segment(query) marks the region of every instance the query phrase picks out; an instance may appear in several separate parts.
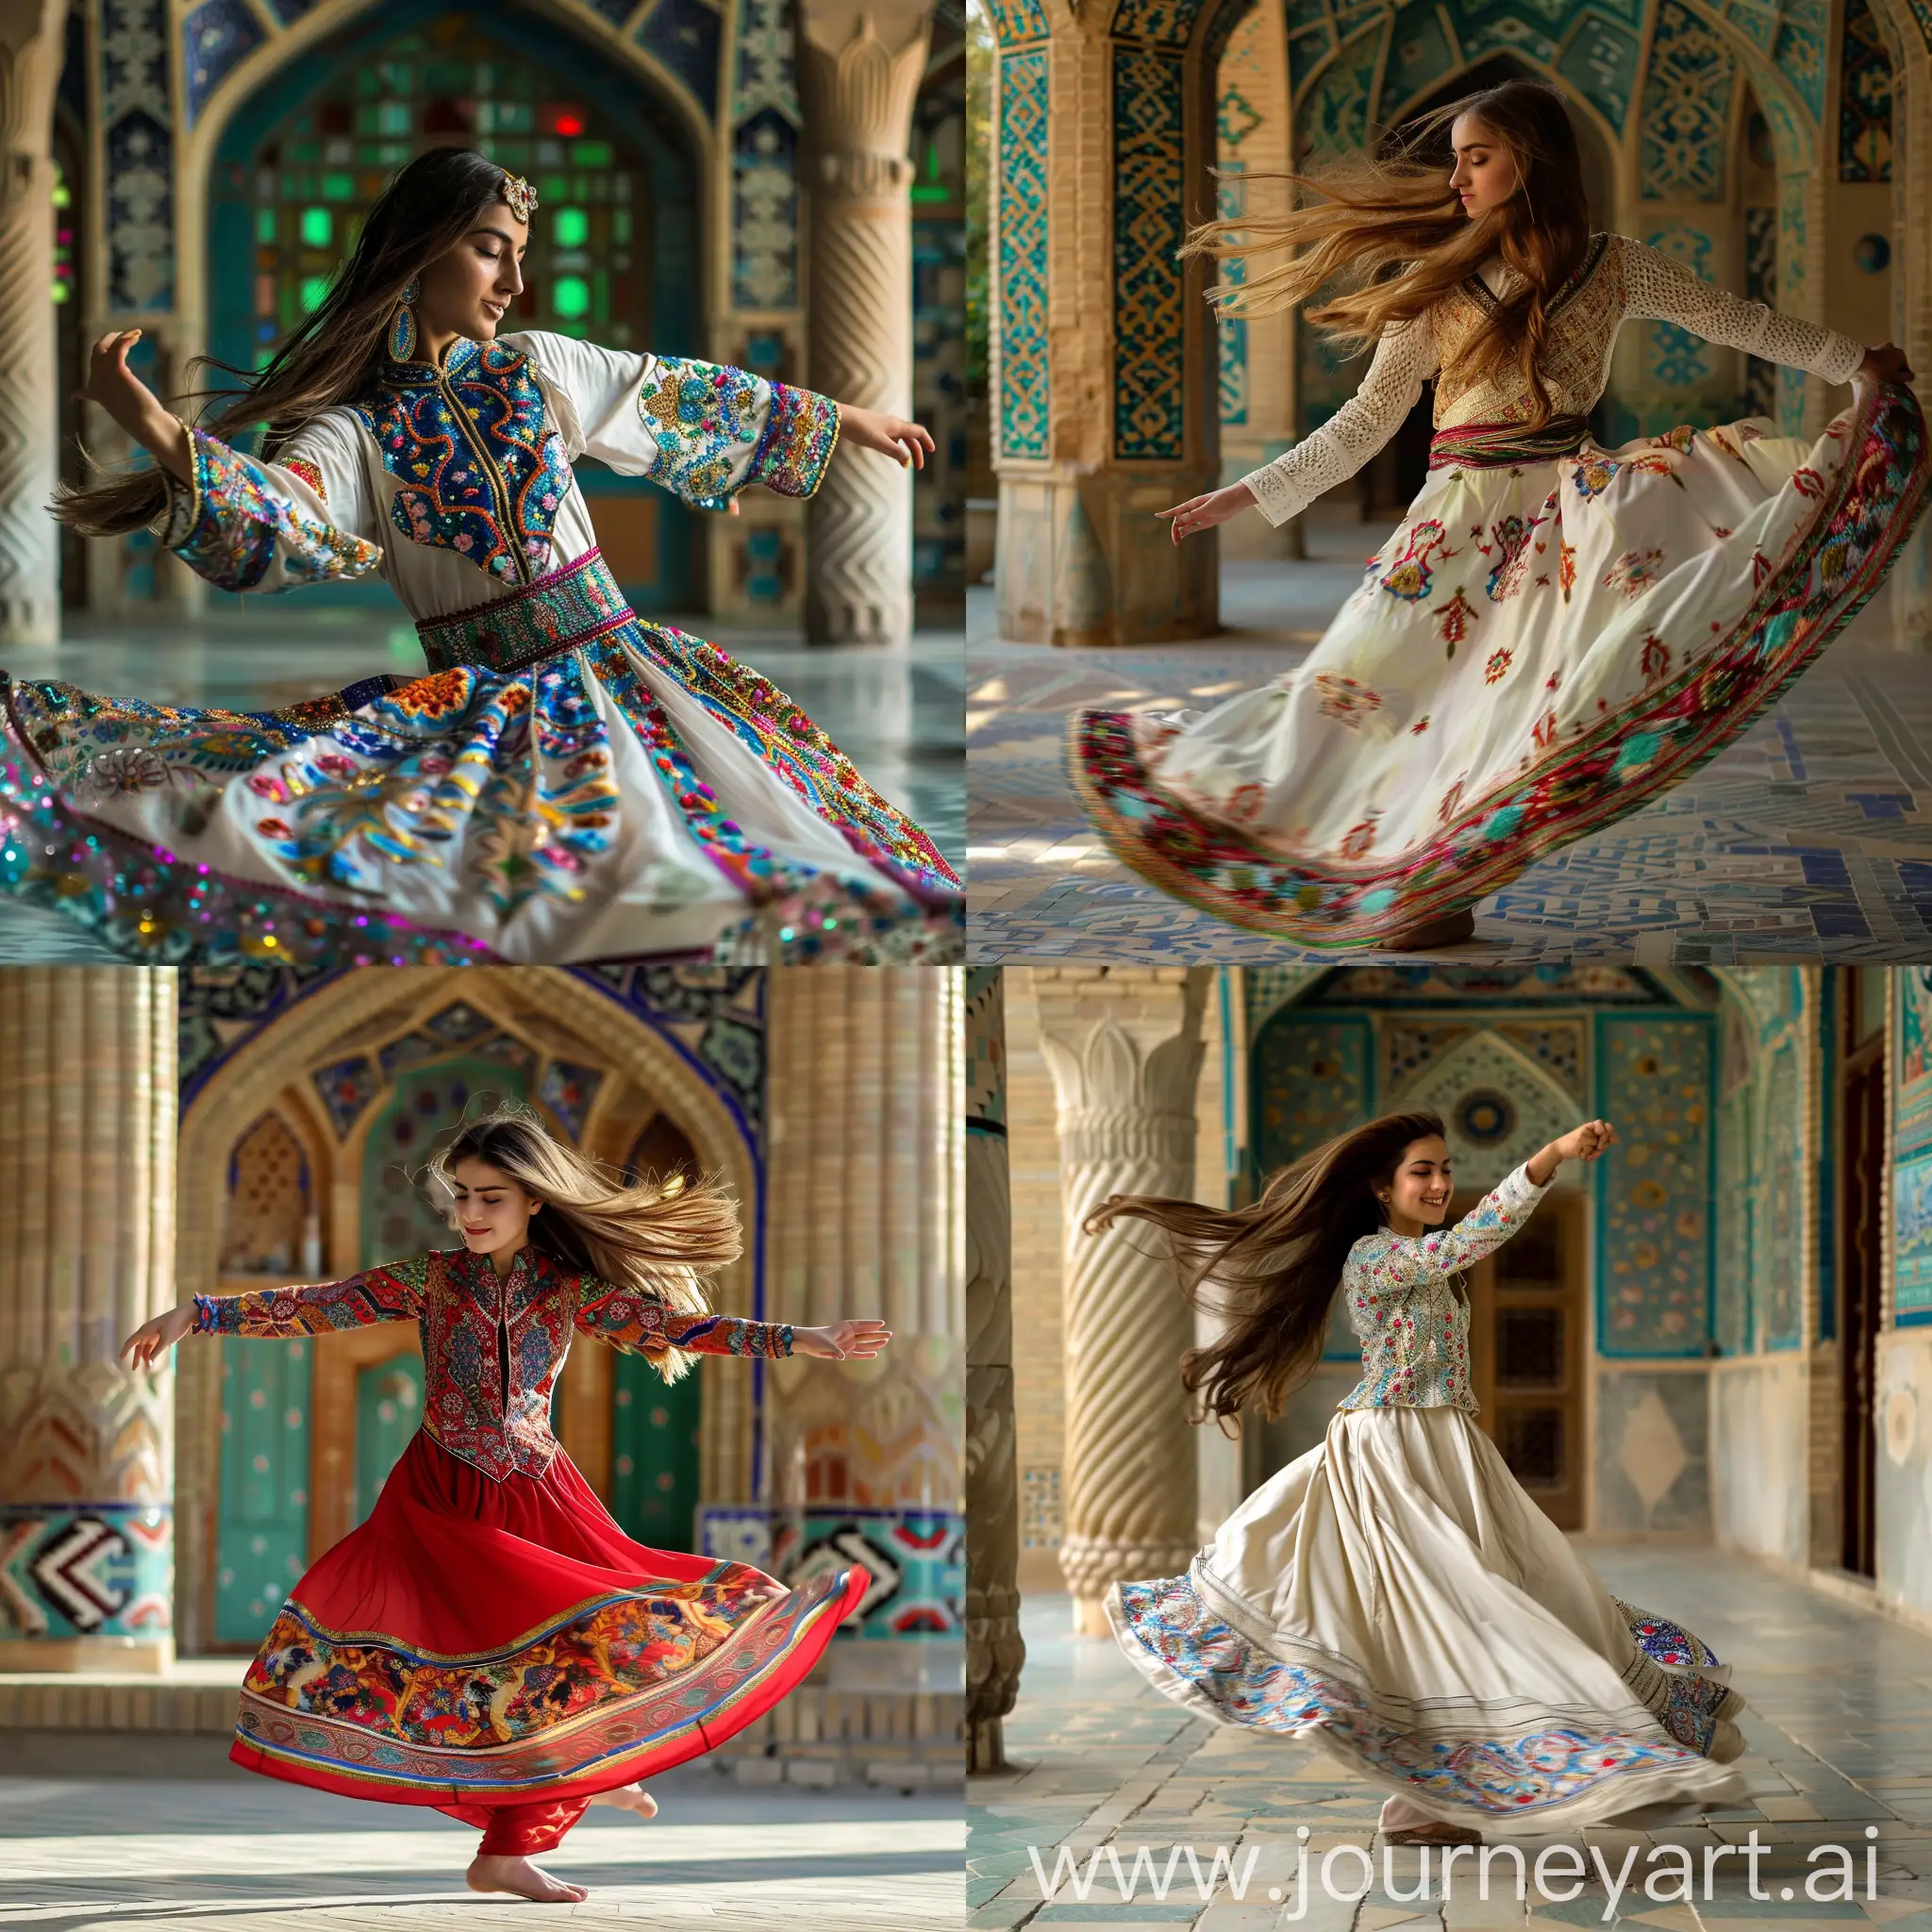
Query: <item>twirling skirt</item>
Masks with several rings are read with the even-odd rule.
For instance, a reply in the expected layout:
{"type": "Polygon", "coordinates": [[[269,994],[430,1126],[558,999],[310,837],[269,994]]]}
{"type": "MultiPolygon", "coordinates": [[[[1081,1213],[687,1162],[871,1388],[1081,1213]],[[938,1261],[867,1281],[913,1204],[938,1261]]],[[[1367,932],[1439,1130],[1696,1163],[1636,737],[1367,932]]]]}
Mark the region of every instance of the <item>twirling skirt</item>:
{"type": "Polygon", "coordinates": [[[57,681],[0,682],[0,891],[66,911],[131,960],[222,965],[264,958],[306,965],[565,962],[693,955],[740,963],[959,958],[964,942],[960,884],[924,833],[876,793],[790,697],[711,644],[636,617],[595,552],[480,611],[420,627],[434,672],[413,680],[388,675],[280,711],[194,710],[98,696],[57,681]]]}
{"type": "Polygon", "coordinates": [[[1324,949],[1379,944],[1407,927],[1471,907],[1543,856],[1639,808],[1708,761],[1809,665],[1881,581],[1924,507],[1929,474],[1925,423],[1910,391],[1890,387],[1840,415],[1810,447],[1756,420],[1543,460],[1494,452],[1458,462],[1453,433],[1439,439],[1428,478],[1407,515],[1302,666],[1199,715],[1083,711],[1072,722],[1072,774],[1093,824],[1116,855],[1163,891],[1232,923],[1324,949]]]}
{"type": "Polygon", "coordinates": [[[1488,1830],[1564,1831],[1657,1803],[1721,1807],[1743,1794],[1742,1776],[1723,1767],[1743,1751],[1728,1668],[1684,1627],[1616,1600],[1516,1482],[1491,1440],[1457,1407],[1380,1407],[1337,1413],[1324,1441],[1256,1491],[1183,1577],[1117,1585],[1107,1605],[1121,1647],[1155,1688],[1204,1718],[1291,1737],[1307,1734],[1332,1757],[1435,1819],[1488,1830]]]}
{"type": "Polygon", "coordinates": [[[354,1797],[432,1807],[475,1824],[479,1809],[587,1799],[708,1752],[768,1710],[803,1680],[870,1581],[862,1569],[833,1573],[775,1600],[755,1593],[771,1580],[744,1565],[646,1548],[625,1536],[560,1447],[542,1477],[490,1478],[419,1430],[387,1480],[369,1519],[325,1554],[297,1583],[245,1676],[231,1759],[252,1771],[354,1797]]]}

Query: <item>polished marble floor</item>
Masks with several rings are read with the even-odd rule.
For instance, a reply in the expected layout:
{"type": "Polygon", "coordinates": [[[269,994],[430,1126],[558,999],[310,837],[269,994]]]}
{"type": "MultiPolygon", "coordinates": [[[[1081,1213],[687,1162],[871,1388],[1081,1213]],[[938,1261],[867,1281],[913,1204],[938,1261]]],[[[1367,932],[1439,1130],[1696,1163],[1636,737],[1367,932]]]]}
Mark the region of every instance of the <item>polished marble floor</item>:
{"type": "MultiPolygon", "coordinates": [[[[38,650],[13,646],[0,654],[0,666],[17,679],[58,678],[92,691],[164,703],[260,708],[313,696],[378,672],[420,673],[424,662],[413,627],[398,614],[297,606],[282,599],[246,598],[240,611],[224,605],[187,624],[143,626],[75,617],[61,644],[38,650]]],[[[874,788],[923,825],[957,871],[964,862],[965,824],[962,727],[963,641],[958,630],[921,631],[909,648],[804,646],[794,632],[725,626],[702,616],[674,620],[678,627],[711,639],[792,696],[849,757],[874,788]]],[[[0,898],[0,964],[115,961],[120,958],[58,913],[0,898]]]]}
{"type": "MultiPolygon", "coordinates": [[[[1010,1773],[969,1781],[969,1900],[974,1927],[1185,1925],[1206,1932],[1430,1932],[1634,1924],[1677,1932],[1809,1932],[1825,1924],[1932,1932],[1932,1636],[1742,1557],[1699,1550],[1583,1544],[1583,1552],[1616,1594],[1682,1621],[1734,1667],[1733,1681],[1751,1707],[1742,1719],[1748,1801],[1688,1823],[1515,1838],[1532,1873],[1542,1844],[1573,1845],[1591,1874],[1575,1900],[1513,1897],[1513,1866],[1499,1856],[1486,1900],[1474,1896],[1474,1862],[1462,1854],[1444,1898],[1440,1850],[1431,1854],[1430,1890],[1420,1893],[1420,1850],[1390,1849],[1395,1897],[1382,1884],[1381,1847],[1374,1847],[1374,1888],[1357,1901],[1296,1889],[1300,1828],[1314,1862],[1342,1842],[1373,1847],[1380,1793],[1307,1744],[1205,1724],[1155,1693],[1108,1640],[1074,1638],[1065,1597],[1028,1597],[1022,1616],[1027,1650],[1019,1703],[1005,1727],[1010,1773]],[[1111,1844],[1128,1880],[1142,1844],[1159,1873],[1175,1846],[1190,1846],[1211,1887],[1214,1849],[1258,1853],[1239,1902],[1224,1882],[1205,1900],[1183,1855],[1165,1900],[1153,1895],[1145,1864],[1129,1900],[1107,1858],[1111,1844]],[[1810,1849],[1839,1843],[1851,1852],[1857,1899],[1822,1902],[1805,1890],[1810,1849]],[[1667,1842],[1690,1848],[1695,1903],[1657,1902],[1678,1890],[1648,1848],[1667,1842]],[[1749,1868],[1740,1857],[1719,1859],[1706,1898],[1704,1846],[1749,1843],[1757,1831],[1759,1901],[1749,1896],[1749,1868]],[[1083,1902],[1065,1878],[1046,1900],[1064,1846],[1082,1874],[1098,1848],[1097,1878],[1083,1902]],[[1631,1873],[1616,1900],[1588,1862],[1599,1848],[1609,1874],[1631,1873]],[[1876,1847],[1868,1900],[1866,1844],[1876,1847]]],[[[1362,1863],[1344,1853],[1334,1867],[1337,1892],[1359,1889],[1362,1863]]]]}
{"type": "MultiPolygon", "coordinates": [[[[1476,908],[1478,942],[1456,952],[1474,963],[1530,963],[1575,957],[1660,964],[1900,960],[1932,957],[1932,660],[1890,652],[1884,613],[1873,608],[1855,623],[1772,712],[1686,783],[1640,812],[1541,861],[1476,908]]],[[[1307,563],[1228,562],[1223,570],[1224,635],[1198,642],[1081,652],[998,642],[990,590],[973,591],[967,626],[970,957],[987,962],[1050,958],[1179,963],[1333,960],[1275,938],[1233,927],[1165,895],[1115,860],[1086,824],[1064,768],[1067,717],[1078,707],[1198,708],[1273,678],[1301,660],[1356,582],[1375,533],[1332,509],[1312,520],[1307,563]]]]}
{"type": "Polygon", "coordinates": [[[778,1927],[841,1932],[857,1925],[904,1932],[960,1923],[962,1823],[958,1797],[736,1786],[695,1765],[650,1782],[664,1809],[649,1824],[594,1806],[543,1867],[590,1888],[590,1899],[569,1907],[469,1892],[462,1876],[478,1839],[475,1830],[428,1810],[359,1802],[254,1776],[208,1750],[191,1776],[0,1776],[0,1926],[58,1927],[60,1932],[410,1932],[426,1925],[486,1928],[565,1920],[574,1927],[717,1927],[719,1932],[770,1932],[778,1927]]]}

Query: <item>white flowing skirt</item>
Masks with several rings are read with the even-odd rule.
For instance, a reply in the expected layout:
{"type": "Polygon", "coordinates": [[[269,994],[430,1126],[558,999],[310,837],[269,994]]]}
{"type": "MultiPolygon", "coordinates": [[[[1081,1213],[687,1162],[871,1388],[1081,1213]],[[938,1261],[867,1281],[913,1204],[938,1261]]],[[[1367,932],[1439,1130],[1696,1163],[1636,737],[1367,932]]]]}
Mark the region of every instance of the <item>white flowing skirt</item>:
{"type": "Polygon", "coordinates": [[[1724,1664],[1683,1626],[1620,1602],[1517,1483],[1488,1436],[1460,1408],[1391,1407],[1338,1412],[1324,1440],[1252,1494],[1182,1577],[1116,1585],[1106,1606],[1122,1649],[1158,1690],[1205,1719],[1291,1736],[1310,1735],[1332,1757],[1433,1818],[1490,1831],[1566,1831],[1657,1804],[1719,1807],[1744,1795],[1742,1775],[1724,1767],[1743,1751],[1735,1716],[1745,1707],[1724,1664]]]}

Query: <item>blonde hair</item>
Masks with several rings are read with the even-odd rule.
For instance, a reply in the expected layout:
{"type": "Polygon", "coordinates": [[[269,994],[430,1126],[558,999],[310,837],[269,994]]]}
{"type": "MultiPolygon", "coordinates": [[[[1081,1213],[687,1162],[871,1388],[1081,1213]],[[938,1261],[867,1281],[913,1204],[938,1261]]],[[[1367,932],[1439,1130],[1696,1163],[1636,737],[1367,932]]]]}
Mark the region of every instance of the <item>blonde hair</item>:
{"type": "MultiPolygon", "coordinates": [[[[632,1181],[551,1135],[533,1109],[509,1102],[466,1122],[428,1163],[428,1175],[444,1190],[454,1191],[454,1167],[473,1158],[496,1169],[544,1205],[544,1211],[531,1219],[527,1240],[569,1271],[640,1292],[680,1313],[702,1314],[710,1310],[704,1281],[739,1258],[743,1245],[736,1202],[717,1177],[649,1176],[632,1181]]],[[[672,1348],[645,1352],[667,1384],[678,1380],[693,1363],[689,1352],[672,1348]]]]}
{"type": "Polygon", "coordinates": [[[1591,217],[1575,134],[1559,92],[1539,81],[1510,80],[1423,116],[1391,158],[1349,157],[1310,175],[1260,173],[1238,176],[1244,186],[1281,184],[1290,193],[1285,212],[1248,211],[1201,225],[1191,233],[1181,253],[1242,263],[1242,280],[1218,283],[1208,298],[1223,313],[1254,317],[1309,303],[1324,288],[1340,291],[1306,311],[1307,318],[1352,351],[1369,347],[1392,326],[1414,322],[1496,256],[1521,278],[1465,352],[1473,377],[1492,377],[1516,360],[1536,397],[1536,427],[1549,421],[1550,401],[1537,368],[1548,333],[1547,305],[1587,256],[1591,217]],[[1472,216],[1464,214],[1445,166],[1422,157],[1426,143],[1464,113],[1479,121],[1515,163],[1519,186],[1506,202],[1472,216]]]}

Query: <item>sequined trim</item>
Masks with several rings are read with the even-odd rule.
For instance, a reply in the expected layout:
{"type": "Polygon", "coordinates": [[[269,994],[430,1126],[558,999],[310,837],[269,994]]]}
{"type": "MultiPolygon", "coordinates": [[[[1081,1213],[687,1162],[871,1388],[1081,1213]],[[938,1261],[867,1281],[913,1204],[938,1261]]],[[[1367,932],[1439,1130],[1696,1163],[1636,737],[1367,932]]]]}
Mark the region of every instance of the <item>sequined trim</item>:
{"type": "Polygon", "coordinates": [[[775,493],[809,499],[819,487],[841,435],[842,419],[839,404],[825,396],[780,383],[774,383],[767,425],[753,458],[752,476],[775,493]]]}
{"type": "Polygon", "coordinates": [[[633,615],[599,550],[593,549],[507,597],[451,616],[419,623],[417,629],[430,666],[438,670],[456,664],[482,665],[500,672],[516,669],[551,655],[589,643],[633,620],[633,615]]]}
{"type": "Polygon", "coordinates": [[[308,459],[293,457],[278,458],[278,465],[301,478],[326,507],[326,491],[320,467],[308,459]]]}

